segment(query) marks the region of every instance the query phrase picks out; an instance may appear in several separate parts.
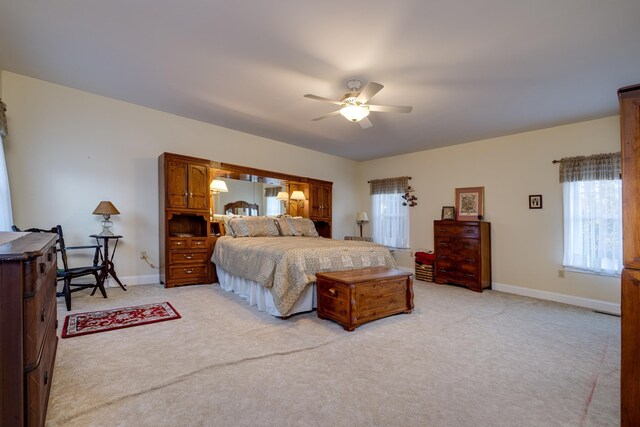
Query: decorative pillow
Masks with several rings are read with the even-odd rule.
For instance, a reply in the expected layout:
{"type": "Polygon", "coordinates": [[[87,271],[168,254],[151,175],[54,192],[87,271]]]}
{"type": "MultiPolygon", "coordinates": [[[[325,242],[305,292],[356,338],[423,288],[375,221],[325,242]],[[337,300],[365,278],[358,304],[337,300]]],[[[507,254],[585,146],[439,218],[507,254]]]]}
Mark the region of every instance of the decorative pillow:
{"type": "Polygon", "coordinates": [[[228,235],[234,237],[235,237],[234,231],[229,222],[229,221],[233,216],[228,215],[224,215],[214,214],[214,220],[221,222],[224,228],[224,235],[228,235]]]}
{"type": "Polygon", "coordinates": [[[308,218],[296,217],[291,218],[287,218],[296,230],[298,234],[295,235],[300,235],[310,237],[319,237],[317,230],[313,221],[308,218]]]}
{"type": "Polygon", "coordinates": [[[279,236],[280,234],[274,219],[266,217],[234,217],[229,220],[229,224],[233,230],[235,237],[258,237],[279,236]]]}
{"type": "Polygon", "coordinates": [[[283,217],[277,218],[277,223],[280,230],[282,236],[301,236],[302,232],[297,230],[293,223],[290,220],[293,218],[286,216],[288,217],[283,217]]]}

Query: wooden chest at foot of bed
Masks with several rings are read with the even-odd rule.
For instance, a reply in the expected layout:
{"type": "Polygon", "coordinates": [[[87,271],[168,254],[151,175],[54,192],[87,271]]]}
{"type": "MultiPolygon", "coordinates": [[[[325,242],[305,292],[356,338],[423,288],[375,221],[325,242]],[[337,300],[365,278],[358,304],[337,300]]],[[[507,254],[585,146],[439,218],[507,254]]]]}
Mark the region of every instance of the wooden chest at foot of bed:
{"type": "Polygon", "coordinates": [[[317,280],[317,310],[319,318],[335,320],[346,330],[351,331],[362,324],[388,316],[400,313],[410,313],[414,307],[413,302],[413,278],[411,272],[381,267],[373,267],[363,269],[320,273],[316,274],[317,280]]]}

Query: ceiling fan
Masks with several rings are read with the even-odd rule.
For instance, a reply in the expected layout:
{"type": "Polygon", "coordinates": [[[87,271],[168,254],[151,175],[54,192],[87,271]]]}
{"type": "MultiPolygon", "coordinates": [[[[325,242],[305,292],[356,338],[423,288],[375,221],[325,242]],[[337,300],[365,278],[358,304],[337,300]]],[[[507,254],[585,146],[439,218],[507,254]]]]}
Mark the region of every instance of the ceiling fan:
{"type": "Polygon", "coordinates": [[[350,91],[344,95],[340,101],[336,101],[315,95],[309,94],[303,96],[307,98],[331,103],[340,106],[341,108],[328,114],[312,119],[312,121],[316,121],[340,114],[350,121],[359,123],[361,128],[365,129],[373,126],[372,122],[367,118],[370,112],[387,112],[408,113],[412,111],[412,106],[399,106],[377,105],[367,104],[367,102],[381,90],[384,86],[378,83],[370,82],[360,91],[362,84],[361,80],[352,79],[347,82],[347,86],[350,91]]]}

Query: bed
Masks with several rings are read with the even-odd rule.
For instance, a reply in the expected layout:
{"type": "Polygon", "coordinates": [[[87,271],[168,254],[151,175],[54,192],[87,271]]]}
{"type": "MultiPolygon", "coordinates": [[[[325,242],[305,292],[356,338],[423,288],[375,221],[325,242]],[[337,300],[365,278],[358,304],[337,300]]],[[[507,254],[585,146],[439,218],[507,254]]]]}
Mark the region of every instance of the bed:
{"type": "Polygon", "coordinates": [[[212,259],[216,266],[219,281],[222,288],[236,293],[260,310],[276,316],[286,317],[296,313],[313,310],[316,306],[315,273],[355,269],[375,266],[396,267],[395,261],[387,248],[370,242],[334,240],[318,237],[312,222],[305,218],[284,218],[255,217],[251,218],[230,218],[226,227],[232,230],[235,236],[227,235],[217,239],[212,259]]]}

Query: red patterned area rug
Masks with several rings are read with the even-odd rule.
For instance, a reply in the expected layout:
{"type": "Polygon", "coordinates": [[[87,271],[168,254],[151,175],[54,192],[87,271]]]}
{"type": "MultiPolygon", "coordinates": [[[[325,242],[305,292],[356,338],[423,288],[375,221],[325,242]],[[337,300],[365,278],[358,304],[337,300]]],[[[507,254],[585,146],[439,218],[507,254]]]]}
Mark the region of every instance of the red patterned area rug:
{"type": "Polygon", "coordinates": [[[177,311],[167,302],[121,308],[83,313],[70,314],[66,316],[64,326],[62,332],[62,338],[72,337],[113,330],[176,319],[181,317],[177,311]]]}

